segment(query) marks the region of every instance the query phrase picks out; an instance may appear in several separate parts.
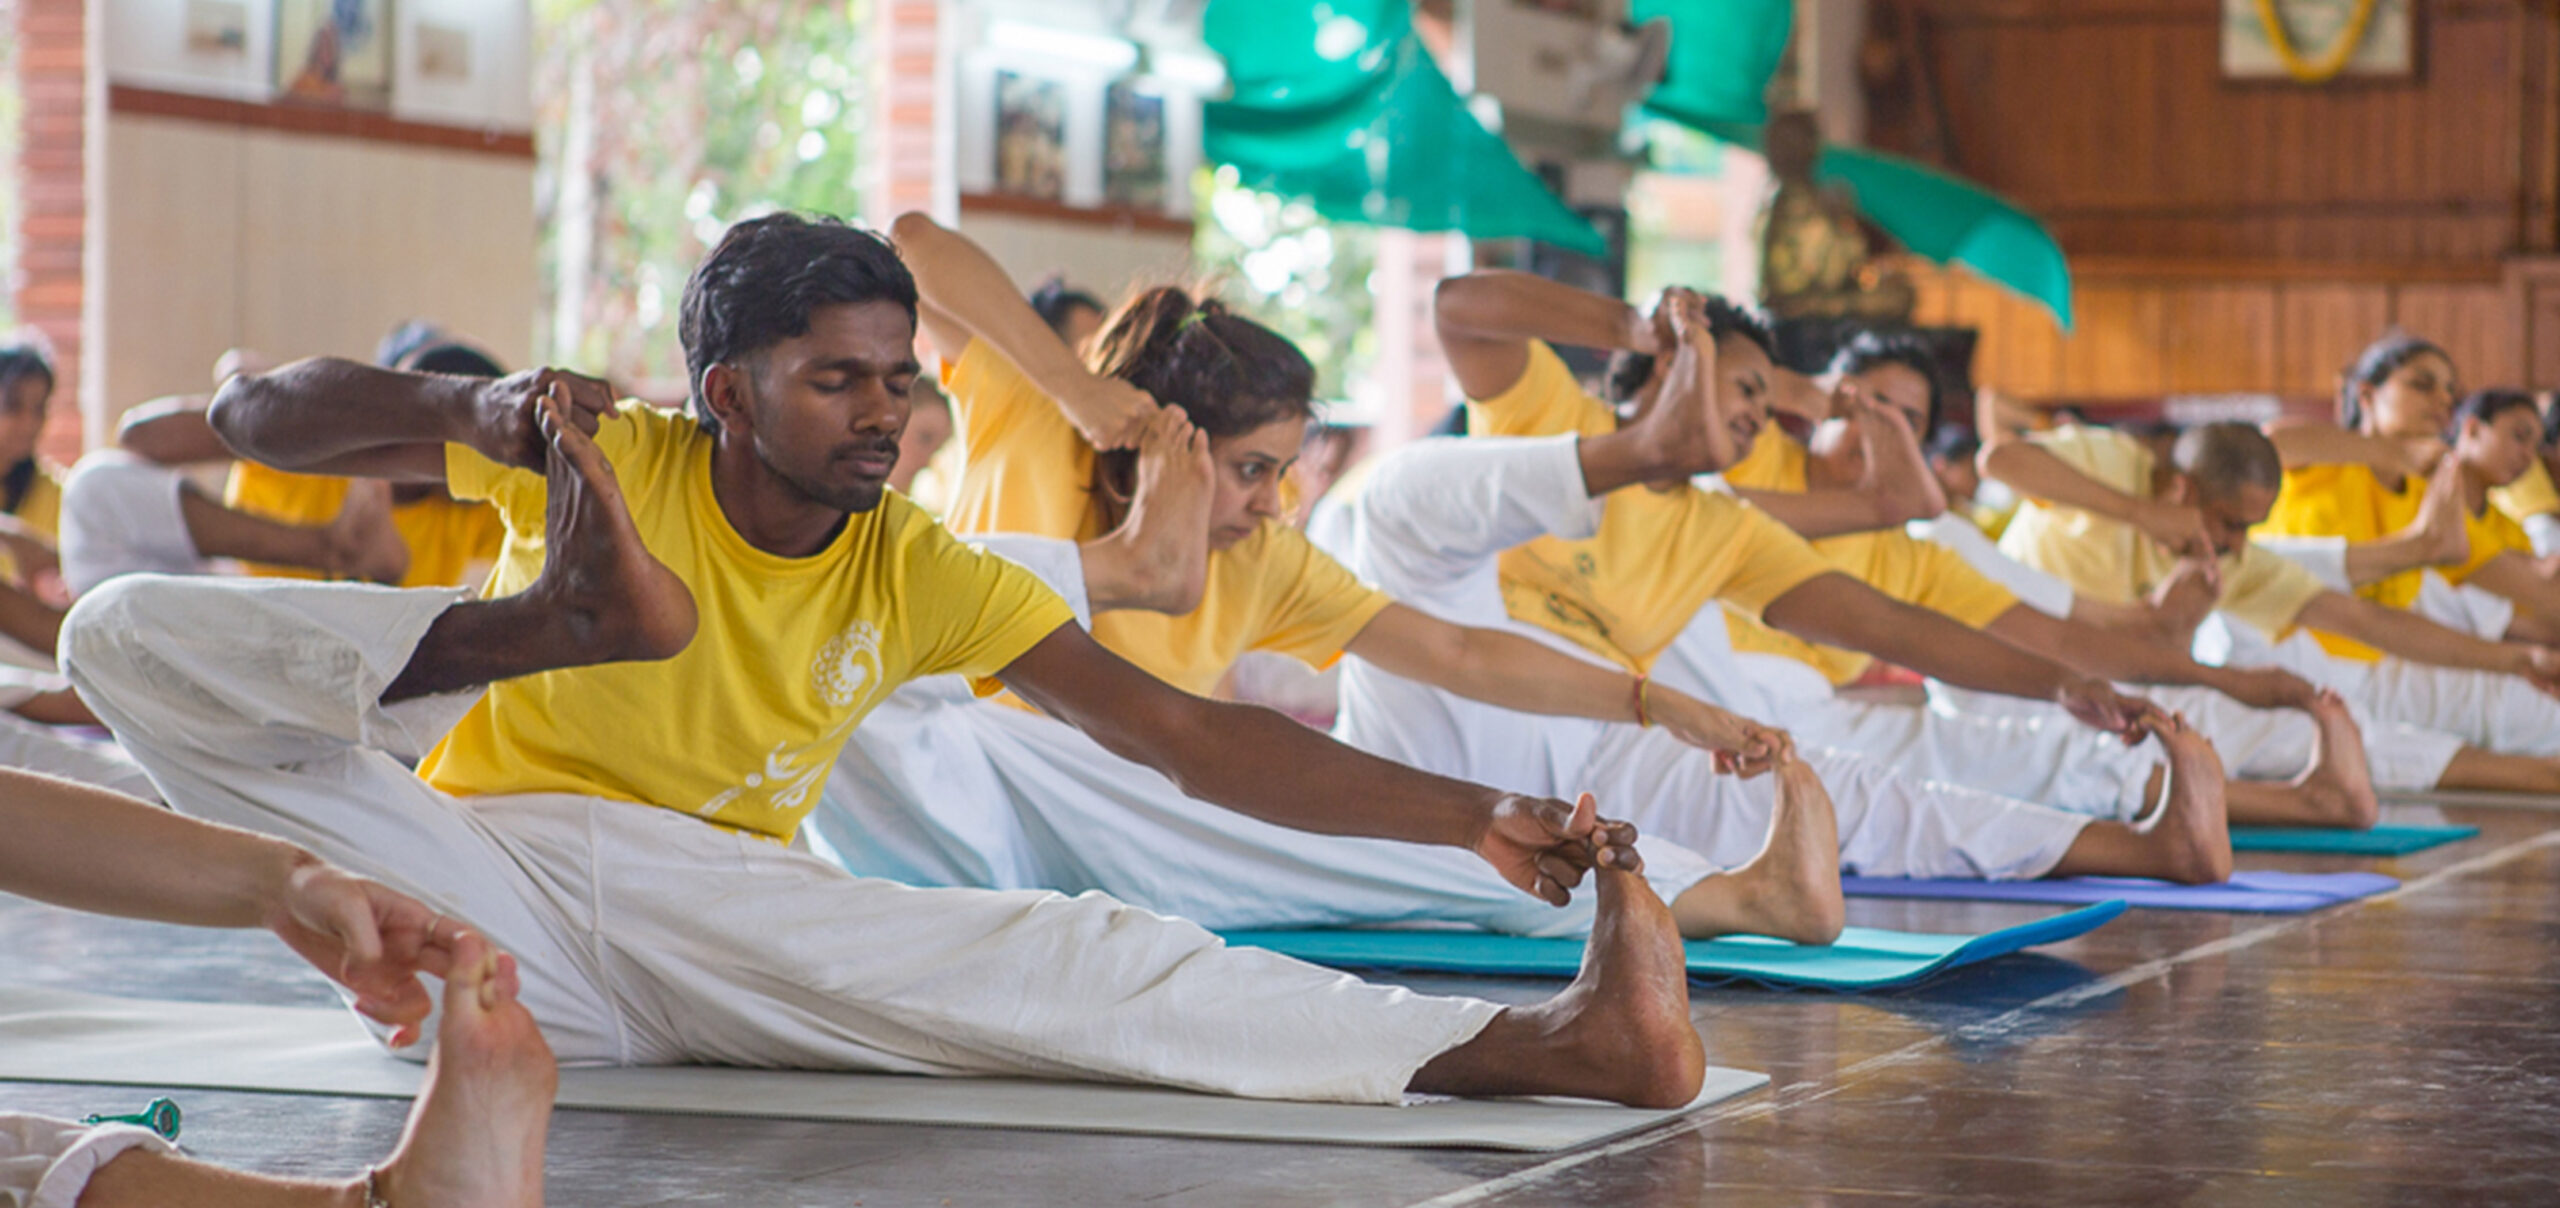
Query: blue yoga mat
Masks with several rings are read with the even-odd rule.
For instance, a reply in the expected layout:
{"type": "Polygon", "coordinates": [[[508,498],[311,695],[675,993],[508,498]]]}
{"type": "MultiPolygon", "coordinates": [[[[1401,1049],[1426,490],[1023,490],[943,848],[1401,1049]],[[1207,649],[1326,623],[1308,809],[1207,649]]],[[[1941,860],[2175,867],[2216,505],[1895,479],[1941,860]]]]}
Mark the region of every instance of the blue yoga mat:
{"type": "Polygon", "coordinates": [[[2361,872],[2319,874],[2243,871],[2224,884],[2194,886],[2137,878],[2090,877],[2006,882],[1843,877],[1843,891],[1849,896],[2050,903],[2079,903],[2118,899],[2140,907],[2255,913],[2300,913],[2398,888],[2400,882],[2393,877],[2361,872]]]}
{"type": "Polygon", "coordinates": [[[2229,832],[2233,851],[2278,852],[2383,856],[2405,855],[2479,835],[2480,827],[2459,825],[2381,825],[2365,830],[2233,826],[2229,832]]]}
{"type": "MultiPolygon", "coordinates": [[[[1951,969],[2085,934],[2124,912],[2124,902],[2108,901],[2044,919],[1979,935],[1941,935],[1850,927],[1830,946],[1804,946],[1769,937],[1741,936],[1686,943],[1688,969],[1693,978],[1859,991],[1908,985],[1951,969]]],[[[1573,976],[1579,970],[1584,944],[1578,939],[1517,937],[1475,930],[1342,930],[1240,931],[1222,933],[1229,944],[1260,947],[1329,966],[1502,975],[1573,976]]]]}

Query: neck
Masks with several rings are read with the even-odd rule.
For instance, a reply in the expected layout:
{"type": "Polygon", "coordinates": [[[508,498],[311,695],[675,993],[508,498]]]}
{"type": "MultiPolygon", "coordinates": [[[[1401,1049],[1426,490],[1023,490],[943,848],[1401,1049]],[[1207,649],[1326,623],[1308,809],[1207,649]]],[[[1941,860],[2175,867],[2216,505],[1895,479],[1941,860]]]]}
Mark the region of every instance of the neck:
{"type": "Polygon", "coordinates": [[[2457,457],[2447,459],[2453,470],[2461,475],[2460,491],[2466,512],[2475,516],[2483,512],[2488,505],[2488,493],[2492,485],[2486,475],[2469,463],[2457,457]]]}
{"type": "Polygon", "coordinates": [[[823,550],[847,521],[847,513],[818,502],[776,477],[745,443],[724,432],[716,439],[711,459],[712,488],[716,500],[730,526],[754,548],[782,557],[806,557],[823,550]]]}

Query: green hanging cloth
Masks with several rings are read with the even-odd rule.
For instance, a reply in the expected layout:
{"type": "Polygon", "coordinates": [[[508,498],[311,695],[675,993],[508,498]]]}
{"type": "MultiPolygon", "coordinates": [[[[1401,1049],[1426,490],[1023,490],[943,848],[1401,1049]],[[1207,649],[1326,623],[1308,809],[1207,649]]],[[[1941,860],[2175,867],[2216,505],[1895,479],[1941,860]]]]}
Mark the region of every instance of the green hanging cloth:
{"type": "Polygon", "coordinates": [[[1327,218],[1423,231],[1460,231],[1475,238],[1527,237],[1597,256],[1607,247],[1599,232],[1562,202],[1471,114],[1411,30],[1409,6],[1399,0],[1340,0],[1292,6],[1257,0],[1213,0],[1203,18],[1204,40],[1228,62],[1232,99],[1204,105],[1203,150],[1213,162],[1233,166],[1246,186],[1305,200],[1327,218]]]}
{"type": "MultiPolygon", "coordinates": [[[[2051,235],[2036,219],[2000,197],[1958,177],[1908,159],[1873,150],[1825,144],[1815,167],[1816,182],[1846,187],[1860,212],[1914,253],[1940,263],[1959,263],[2049,309],[2065,333],[2073,328],[2072,283],[2066,256],[2051,235]]],[[[1764,128],[1756,123],[1710,121],[1685,123],[1721,140],[1759,152],[1764,128]]]]}
{"type": "Polygon", "coordinates": [[[1646,110],[1693,127],[1708,121],[1763,123],[1769,117],[1764,97],[1792,34],[1793,0],[1634,0],[1629,16],[1637,26],[1657,18],[1669,19],[1672,35],[1664,78],[1645,101],[1646,110]]]}

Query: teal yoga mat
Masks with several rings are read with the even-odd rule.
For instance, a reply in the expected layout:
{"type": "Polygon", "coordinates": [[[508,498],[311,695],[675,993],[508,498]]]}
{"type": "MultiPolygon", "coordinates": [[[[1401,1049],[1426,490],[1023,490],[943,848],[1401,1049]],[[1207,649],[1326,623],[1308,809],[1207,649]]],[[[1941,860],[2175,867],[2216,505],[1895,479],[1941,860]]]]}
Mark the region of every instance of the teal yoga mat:
{"type": "MultiPolygon", "coordinates": [[[[1871,990],[1910,985],[1945,971],[2087,933],[2123,913],[2126,903],[2110,901],[1980,935],[1917,934],[1850,926],[1834,945],[1813,947],[1755,935],[1686,943],[1692,978],[1843,990],[1871,990]]],[[[1260,947],[1332,966],[1496,975],[1573,976],[1579,969],[1583,946],[1579,939],[1517,937],[1473,930],[1347,930],[1239,931],[1223,933],[1229,944],[1260,947]]]]}
{"type": "Polygon", "coordinates": [[[2405,855],[2479,835],[2479,827],[2462,825],[2399,825],[2383,824],[2363,831],[2319,828],[2231,827],[2231,845],[2235,852],[2284,852],[2381,856],[2405,855]]]}

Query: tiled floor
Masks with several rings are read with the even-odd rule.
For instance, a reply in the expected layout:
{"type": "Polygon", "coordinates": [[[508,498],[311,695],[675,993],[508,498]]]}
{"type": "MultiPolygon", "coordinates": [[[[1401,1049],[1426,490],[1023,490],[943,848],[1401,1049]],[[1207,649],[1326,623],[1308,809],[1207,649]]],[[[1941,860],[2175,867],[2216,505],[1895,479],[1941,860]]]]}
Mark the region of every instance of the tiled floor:
{"type": "MultiPolygon", "coordinates": [[[[2242,865],[2312,871],[2375,866],[2409,881],[2398,895],[2305,917],[2136,912],[2079,941],[1970,970],[1915,992],[1867,997],[1713,989],[1698,991],[1693,1010],[1717,1063],[1771,1072],[1773,1087],[1658,1131],[1590,1151],[1553,1156],[1407,1151],[579,1112],[558,1114],[550,1140],[550,1199],[562,1205],[1326,1204],[1987,1204],[2560,1203],[2560,812],[2394,807],[2392,820],[2475,822],[2483,837],[2396,862],[2244,855],[2242,865]]],[[[0,978],[139,996],[303,1004],[331,1001],[321,984],[264,935],[207,933],[77,916],[0,898],[0,978]]],[[[192,1152],[264,1171],[342,1175],[384,1155],[397,1138],[403,1103],[180,1090],[192,1152]]],[[[2036,916],[2049,907],[1853,902],[1851,922],[1919,930],[1972,930],[2036,916]]],[[[0,1106],[70,1115],[138,1108],[149,1090],[0,1083],[0,1106]]],[[[1516,999],[1542,994],[1542,984],[1434,978],[1413,984],[1516,999]]]]}

